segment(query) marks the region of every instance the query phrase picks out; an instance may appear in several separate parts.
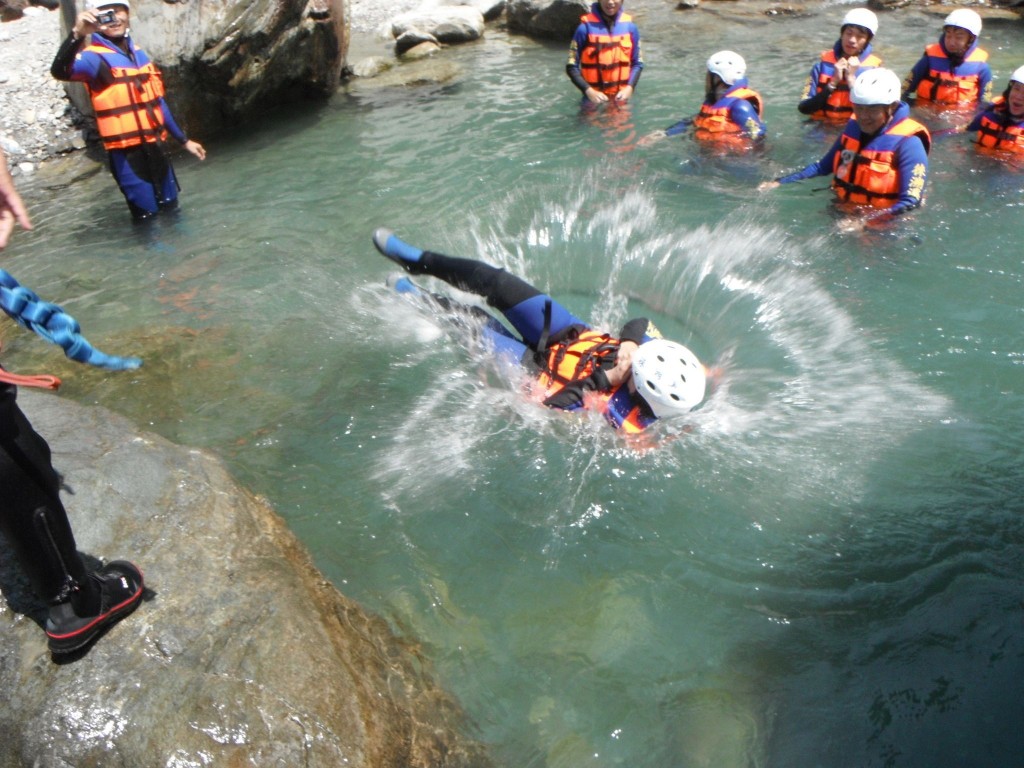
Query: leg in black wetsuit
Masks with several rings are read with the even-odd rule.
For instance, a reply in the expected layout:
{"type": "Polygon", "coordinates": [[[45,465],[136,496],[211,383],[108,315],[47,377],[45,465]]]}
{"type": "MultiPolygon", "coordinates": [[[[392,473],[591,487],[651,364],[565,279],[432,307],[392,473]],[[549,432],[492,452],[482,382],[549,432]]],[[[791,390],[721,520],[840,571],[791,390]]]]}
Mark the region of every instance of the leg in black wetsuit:
{"type": "Polygon", "coordinates": [[[16,388],[3,383],[0,387],[0,486],[5,500],[0,509],[0,529],[7,539],[38,597],[50,604],[72,598],[82,610],[96,609],[98,597],[77,549],[65,510],[59,498],[60,479],[51,464],[49,445],[35,431],[16,403],[16,388]]]}
{"type": "Polygon", "coordinates": [[[55,654],[68,654],[86,647],[110,625],[127,615],[139,604],[143,593],[143,577],[137,567],[127,561],[112,561],[90,574],[78,550],[66,512],[59,498],[60,478],[51,463],[51,453],[47,443],[33,428],[16,403],[16,387],[0,382],[0,488],[4,501],[0,508],[0,528],[27,576],[37,597],[49,605],[46,629],[50,650],[55,654]]]}

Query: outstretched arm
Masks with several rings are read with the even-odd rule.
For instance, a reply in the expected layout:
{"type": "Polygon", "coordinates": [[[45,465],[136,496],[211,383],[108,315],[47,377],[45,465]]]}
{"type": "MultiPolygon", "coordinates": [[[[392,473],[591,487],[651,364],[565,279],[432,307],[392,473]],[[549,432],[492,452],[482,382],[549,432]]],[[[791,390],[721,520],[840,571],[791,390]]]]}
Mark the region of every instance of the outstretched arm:
{"type": "Polygon", "coordinates": [[[32,230],[32,225],[28,213],[15,186],[9,171],[5,155],[0,151],[0,249],[5,249],[16,222],[25,230],[32,230]]]}

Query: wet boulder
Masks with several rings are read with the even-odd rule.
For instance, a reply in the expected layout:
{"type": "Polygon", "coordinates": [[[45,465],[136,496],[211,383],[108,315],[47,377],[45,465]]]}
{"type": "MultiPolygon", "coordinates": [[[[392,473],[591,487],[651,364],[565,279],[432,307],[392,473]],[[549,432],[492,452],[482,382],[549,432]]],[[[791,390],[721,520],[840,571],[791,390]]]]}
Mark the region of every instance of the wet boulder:
{"type": "Polygon", "coordinates": [[[391,32],[396,39],[405,35],[414,34],[423,38],[432,38],[438,42],[446,44],[455,44],[468,42],[479,39],[483,35],[485,28],[484,14],[473,6],[446,6],[426,7],[396,16],[391,23],[391,32]]]}
{"type": "Polygon", "coordinates": [[[46,610],[33,598],[4,541],[0,543],[0,682],[6,701],[0,712],[0,766],[42,765],[107,766],[113,765],[364,766],[487,766],[488,761],[480,746],[459,734],[462,718],[457,704],[432,680],[429,663],[412,644],[393,635],[385,623],[339,593],[313,566],[306,552],[266,502],[238,486],[216,458],[137,430],[126,420],[101,408],[80,406],[58,397],[22,391],[18,400],[38,431],[48,439],[64,483],[64,498],[79,546],[87,560],[124,558],[136,561],[145,572],[149,595],[135,613],[114,626],[85,653],[60,665],[51,660],[40,625],[46,610]]]}
{"type": "Polygon", "coordinates": [[[590,10],[591,3],[581,0],[510,0],[507,9],[508,30],[543,39],[569,41],[580,23],[581,17],[590,10]]]}
{"type": "MultiPolygon", "coordinates": [[[[336,91],[346,59],[349,41],[349,23],[345,0],[254,0],[240,4],[231,0],[205,0],[201,3],[132,0],[131,25],[133,38],[162,69],[174,115],[187,132],[203,138],[225,131],[281,103],[303,97],[326,98],[336,91]]],[[[69,85],[69,96],[82,113],[91,114],[89,100],[81,86],[69,85]]],[[[74,0],[61,0],[64,31],[69,29],[76,15],[74,0]]]]}

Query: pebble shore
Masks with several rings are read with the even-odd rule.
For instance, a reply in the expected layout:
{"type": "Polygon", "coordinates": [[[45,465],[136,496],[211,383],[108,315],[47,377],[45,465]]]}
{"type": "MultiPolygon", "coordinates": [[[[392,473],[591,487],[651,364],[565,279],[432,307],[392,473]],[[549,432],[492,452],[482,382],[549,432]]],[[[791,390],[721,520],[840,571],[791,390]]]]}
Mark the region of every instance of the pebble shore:
{"type": "MultiPolygon", "coordinates": [[[[31,175],[47,159],[86,147],[87,142],[96,138],[93,127],[67,99],[63,84],[50,76],[50,66],[61,40],[60,11],[31,6],[24,9],[22,18],[0,24],[0,147],[6,152],[12,176],[31,175]]],[[[383,35],[392,17],[420,6],[424,0],[350,0],[348,5],[352,38],[377,38],[383,35]]]]}
{"type": "Polygon", "coordinates": [[[85,147],[88,129],[78,112],[67,99],[63,84],[50,76],[50,67],[60,42],[60,12],[37,7],[27,7],[22,18],[0,24],[0,146],[6,153],[13,175],[27,175],[34,172],[42,161],[53,156],[85,147]]]}

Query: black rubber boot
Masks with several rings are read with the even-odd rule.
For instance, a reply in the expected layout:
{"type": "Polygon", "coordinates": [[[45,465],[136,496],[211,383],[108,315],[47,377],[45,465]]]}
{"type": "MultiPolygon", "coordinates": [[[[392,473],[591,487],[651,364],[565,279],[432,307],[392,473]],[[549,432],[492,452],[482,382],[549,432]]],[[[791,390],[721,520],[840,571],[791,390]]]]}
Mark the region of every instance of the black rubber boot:
{"type": "Polygon", "coordinates": [[[131,613],[142,599],[144,586],[143,574],[135,565],[126,561],[112,561],[87,577],[97,585],[100,595],[100,603],[97,612],[82,617],[77,614],[71,600],[51,607],[46,629],[50,651],[54,654],[66,654],[80,649],[89,644],[110,626],[131,613]]]}

